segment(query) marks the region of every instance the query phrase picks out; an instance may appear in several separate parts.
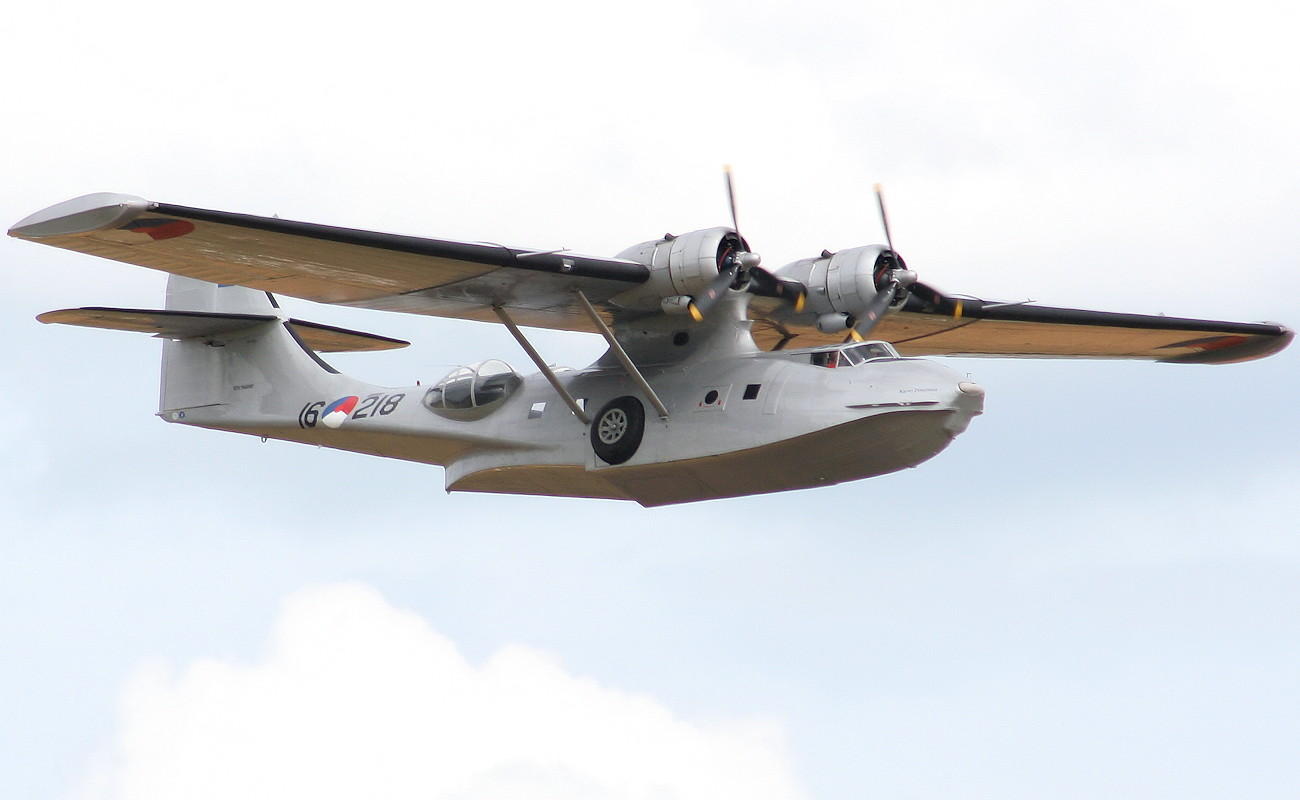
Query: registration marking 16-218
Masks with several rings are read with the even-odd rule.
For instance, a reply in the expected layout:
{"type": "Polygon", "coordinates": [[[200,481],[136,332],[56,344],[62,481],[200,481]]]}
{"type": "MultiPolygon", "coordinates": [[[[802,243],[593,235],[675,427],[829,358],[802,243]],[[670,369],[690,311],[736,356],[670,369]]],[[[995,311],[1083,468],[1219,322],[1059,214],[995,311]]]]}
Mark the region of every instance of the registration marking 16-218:
{"type": "Polygon", "coordinates": [[[332,428],[337,428],[347,419],[359,420],[379,416],[387,416],[394,412],[405,397],[405,392],[392,394],[372,394],[364,397],[350,396],[341,397],[331,402],[321,401],[311,402],[303,406],[298,415],[299,428],[309,429],[322,425],[332,428]]]}

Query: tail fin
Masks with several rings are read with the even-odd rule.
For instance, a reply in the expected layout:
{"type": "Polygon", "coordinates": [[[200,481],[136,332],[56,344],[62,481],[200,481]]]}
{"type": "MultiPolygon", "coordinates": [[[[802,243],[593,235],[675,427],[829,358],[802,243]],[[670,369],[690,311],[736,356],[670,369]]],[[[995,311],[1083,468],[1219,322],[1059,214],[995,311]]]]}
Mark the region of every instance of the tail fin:
{"type": "Polygon", "coordinates": [[[320,385],[322,392],[335,371],[304,344],[269,293],[232,285],[218,285],[172,274],[167,285],[166,316],[170,319],[197,318],[206,329],[198,333],[164,342],[159,414],[211,406],[238,406],[273,393],[276,387],[292,385],[301,390],[320,385]]]}

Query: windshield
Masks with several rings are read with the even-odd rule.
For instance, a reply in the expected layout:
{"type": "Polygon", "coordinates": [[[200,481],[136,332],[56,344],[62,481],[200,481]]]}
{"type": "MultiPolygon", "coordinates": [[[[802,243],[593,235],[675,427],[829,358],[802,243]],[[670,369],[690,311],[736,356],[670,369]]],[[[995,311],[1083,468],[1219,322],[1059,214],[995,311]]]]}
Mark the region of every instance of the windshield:
{"type": "Polygon", "coordinates": [[[886,342],[873,341],[844,346],[836,349],[816,351],[810,354],[810,360],[813,365],[831,368],[855,366],[870,361],[881,359],[899,359],[898,353],[886,342]]]}

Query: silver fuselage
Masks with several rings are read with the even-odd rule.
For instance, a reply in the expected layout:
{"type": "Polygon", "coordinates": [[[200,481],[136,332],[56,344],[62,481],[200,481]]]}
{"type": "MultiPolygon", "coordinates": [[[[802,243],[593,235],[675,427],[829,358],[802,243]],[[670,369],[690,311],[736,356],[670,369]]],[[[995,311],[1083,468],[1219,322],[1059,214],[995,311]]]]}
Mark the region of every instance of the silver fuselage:
{"type": "MultiPolygon", "coordinates": [[[[818,351],[729,353],[643,367],[643,374],[669,412],[665,419],[646,406],[643,440],[624,464],[608,465],[593,452],[589,431],[540,373],[525,377],[513,393],[477,418],[457,418],[431,409],[424,400],[431,387],[379,388],[334,373],[308,381],[263,380],[263,376],[293,372],[282,350],[254,346],[226,351],[245,354],[227,364],[224,380],[233,402],[161,411],[166,420],[445,466],[447,489],[632,499],[653,505],[825,485],[878,475],[913,466],[937,454],[982,411],[983,390],[942,365],[922,359],[888,357],[833,368],[816,364],[818,351]],[[355,397],[354,406],[331,416],[332,427],[320,418],[343,397],[355,397]]],[[[639,395],[628,373],[603,361],[586,369],[558,371],[557,378],[585,409],[595,411],[614,398],[639,395]]]]}

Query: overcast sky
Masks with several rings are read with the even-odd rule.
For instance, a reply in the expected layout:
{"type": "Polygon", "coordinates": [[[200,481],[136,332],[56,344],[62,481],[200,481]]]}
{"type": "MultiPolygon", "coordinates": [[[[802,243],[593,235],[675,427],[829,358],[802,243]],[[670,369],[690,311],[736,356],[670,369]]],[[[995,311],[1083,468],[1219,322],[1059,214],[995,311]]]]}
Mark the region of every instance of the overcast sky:
{"type": "MultiPolygon", "coordinates": [[[[141,336],[37,324],[36,313],[79,305],[160,306],[164,274],[7,239],[0,243],[0,374],[8,401],[0,432],[0,795],[30,798],[721,798],[1293,798],[1300,794],[1300,598],[1298,349],[1252,364],[1215,367],[1056,361],[949,361],[988,388],[986,411],[948,451],[917,470],[837,487],[652,510],[618,502],[444,494],[441,469],[162,424],[156,417],[159,342],[141,336]]],[[[119,191],[166,202],[403,233],[606,254],[659,235],[728,223],[720,165],[735,165],[743,231],[770,268],[822,251],[881,241],[870,184],[886,184],[895,244],[925,281],[951,292],[1079,307],[1300,324],[1300,108],[1298,14],[1275,3],[1097,2],[1061,10],[1034,3],[669,2],[638,9],[596,2],[427,5],[233,2],[210,8],[74,2],[9,9],[0,37],[7,123],[0,130],[0,222],[91,191],[119,191]]],[[[435,380],[456,365],[497,356],[525,369],[528,359],[499,327],[290,303],[295,316],[413,340],[406,351],[332,358],[343,371],[388,386],[435,380]]],[[[549,360],[582,366],[602,352],[595,337],[538,331],[534,340],[549,360]]]]}

